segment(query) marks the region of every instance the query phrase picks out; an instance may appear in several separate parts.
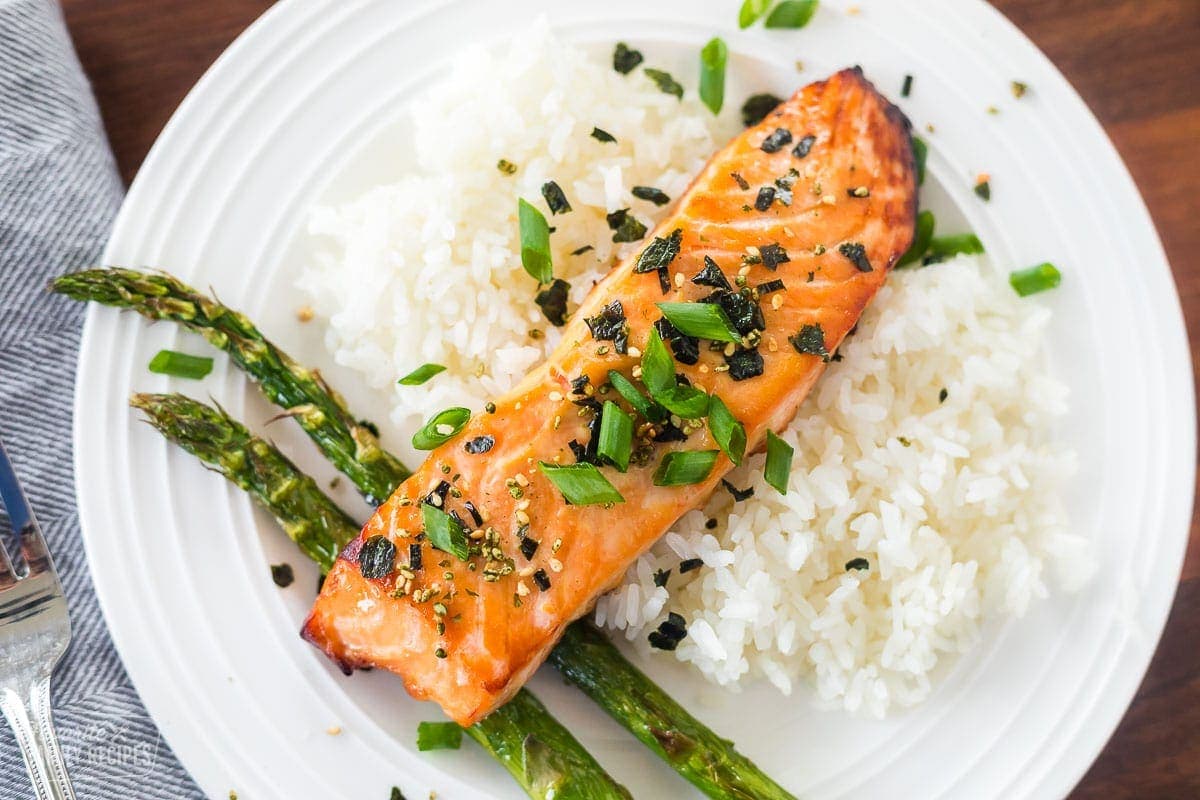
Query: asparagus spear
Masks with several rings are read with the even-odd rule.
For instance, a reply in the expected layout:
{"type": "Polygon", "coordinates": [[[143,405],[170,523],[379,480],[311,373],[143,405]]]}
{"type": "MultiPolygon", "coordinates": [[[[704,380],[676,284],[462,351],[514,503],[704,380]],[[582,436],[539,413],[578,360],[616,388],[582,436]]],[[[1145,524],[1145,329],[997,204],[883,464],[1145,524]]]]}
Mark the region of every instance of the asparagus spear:
{"type": "MultiPolygon", "coordinates": [[[[342,546],[357,535],[360,527],[322,492],[310,477],[302,472],[271,444],[254,435],[220,408],[214,408],[180,394],[166,395],[134,394],[130,400],[166,438],[191,453],[244,490],[269,511],[303,552],[326,571],[331,568],[342,546]]],[[[511,701],[465,731],[506,768],[532,799],[604,800],[608,798],[629,799],[629,792],[613,780],[562,724],[557,721],[529,691],[522,689],[511,701]]]]}
{"type": "Polygon", "coordinates": [[[568,627],[563,638],[548,658],[569,682],[577,686],[636,736],[641,742],[674,767],[678,773],[710,797],[752,800],[794,798],[750,761],[690,714],[632,664],[592,624],[580,621],[568,627]]]}
{"type": "MultiPolygon", "coordinates": [[[[651,748],[682,776],[713,798],[788,798],[792,796],[769,780],[728,742],[706,728],[675,703],[658,705],[662,726],[658,730],[701,731],[706,735],[695,737],[712,751],[711,762],[731,765],[715,778],[707,781],[690,756],[661,747],[651,748]],[[672,707],[682,715],[676,720],[672,715],[672,707]]],[[[51,287],[76,299],[127,307],[153,318],[180,319],[173,316],[160,317],[143,297],[124,288],[128,283],[144,274],[127,270],[96,269],[59,277],[51,287]]],[[[602,637],[585,648],[576,644],[573,637],[568,637],[555,648],[553,661],[569,680],[585,680],[590,654],[601,650],[610,668],[620,673],[618,684],[627,687],[642,686],[652,695],[670,699],[602,637]]],[[[343,409],[342,415],[328,415],[314,421],[321,435],[311,434],[329,460],[366,494],[377,495],[376,489],[370,489],[361,481],[362,470],[349,463],[354,457],[322,443],[346,434],[336,429],[354,419],[343,409]]],[[[591,695],[623,726],[641,740],[646,733],[646,720],[623,706],[621,697],[606,698],[602,701],[591,695]]],[[[379,497],[385,497],[408,476],[408,472],[394,456],[387,463],[375,462],[379,473],[391,476],[379,497]]],[[[271,381],[287,384],[290,372],[270,373],[271,381]]],[[[193,295],[189,303],[213,303],[201,295],[193,295]]],[[[183,286],[171,278],[171,285],[183,286]]],[[[320,389],[329,391],[322,381],[320,389]]],[[[577,622],[572,628],[586,624],[577,622]]]]}
{"type": "Polygon", "coordinates": [[[81,301],[95,301],[105,305],[132,309],[151,319],[176,321],[204,336],[212,345],[227,352],[237,365],[257,381],[266,398],[288,411],[328,457],[348,475],[372,505],[378,505],[388,497],[392,488],[409,473],[400,461],[381,447],[376,432],[370,425],[354,419],[341,397],[331,390],[316,371],[301,366],[264,337],[245,316],[200,293],[170,275],[123,269],[93,269],[63,275],[50,282],[51,290],[81,301]]]}

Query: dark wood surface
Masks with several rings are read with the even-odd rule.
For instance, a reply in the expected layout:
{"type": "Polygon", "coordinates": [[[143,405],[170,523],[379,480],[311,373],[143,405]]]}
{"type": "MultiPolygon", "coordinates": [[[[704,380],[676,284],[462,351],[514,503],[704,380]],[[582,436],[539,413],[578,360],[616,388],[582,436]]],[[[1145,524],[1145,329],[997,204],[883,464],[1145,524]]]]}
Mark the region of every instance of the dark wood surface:
{"type": "MultiPolygon", "coordinates": [[[[1200,0],[995,0],[994,4],[1033,39],[1081,93],[1113,139],[1147,201],[1170,259],[1189,326],[1194,368],[1200,348],[1200,206],[1200,34],[1200,0]]],[[[92,81],[120,169],[127,182],[131,180],[158,133],[191,86],[235,36],[272,4],[257,0],[63,0],[66,17],[83,65],[92,81]]],[[[1194,516],[1187,560],[1166,632],[1138,695],[1117,731],[1072,797],[1081,798],[1200,798],[1200,529],[1194,516]]]]}

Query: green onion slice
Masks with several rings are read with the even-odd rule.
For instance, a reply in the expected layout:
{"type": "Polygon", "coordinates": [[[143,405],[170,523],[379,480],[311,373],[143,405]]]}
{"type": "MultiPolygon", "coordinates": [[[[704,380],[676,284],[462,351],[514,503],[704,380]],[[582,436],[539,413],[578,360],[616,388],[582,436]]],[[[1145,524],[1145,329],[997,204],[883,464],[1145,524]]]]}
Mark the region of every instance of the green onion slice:
{"type": "Polygon", "coordinates": [[[930,259],[941,260],[959,254],[980,254],[985,252],[983,245],[976,235],[971,233],[931,238],[927,254],[930,259]]]}
{"type": "Polygon", "coordinates": [[[1010,274],[1010,283],[1016,292],[1022,297],[1055,288],[1061,284],[1061,274],[1055,266],[1048,261],[1027,269],[1015,271],[1010,274]]]}
{"type": "Polygon", "coordinates": [[[613,387],[638,413],[651,422],[660,422],[666,417],[662,409],[650,400],[630,381],[617,371],[609,371],[608,380],[613,387]]]}
{"type": "Polygon", "coordinates": [[[928,149],[926,142],[920,137],[915,136],[911,138],[916,168],[918,185],[923,185],[925,177],[925,171],[928,149]]]}
{"type": "Polygon", "coordinates": [[[470,419],[471,413],[469,409],[460,407],[453,407],[437,413],[421,428],[412,436],[412,445],[419,450],[432,450],[452,438],[460,432],[470,419]]]}
{"type": "Polygon", "coordinates": [[[422,385],[433,377],[446,369],[443,365],[431,363],[425,363],[397,381],[400,385],[411,386],[422,385]]]}
{"type": "Polygon", "coordinates": [[[794,451],[793,447],[769,429],[767,435],[767,455],[764,473],[765,480],[781,494],[787,494],[789,477],[794,451]]]}
{"type": "Polygon", "coordinates": [[[665,454],[653,476],[653,484],[659,486],[677,486],[698,484],[707,478],[715,463],[720,451],[716,450],[692,451],[673,451],[665,454]]]}
{"type": "Polygon", "coordinates": [[[540,284],[549,284],[552,279],[552,260],[550,251],[548,223],[540,211],[523,199],[519,199],[518,206],[521,252],[521,259],[526,272],[540,284]]]}
{"type": "Polygon", "coordinates": [[[797,29],[806,26],[814,14],[818,6],[818,0],[786,0],[778,4],[767,18],[765,24],[765,28],[782,28],[797,29]]]}
{"type": "Polygon", "coordinates": [[[655,401],[672,413],[684,419],[701,419],[708,413],[710,396],[702,390],[692,386],[677,385],[661,393],[654,395],[655,401]]]}
{"type": "Polygon", "coordinates": [[[592,505],[624,502],[624,498],[619,492],[604,476],[596,466],[586,463],[559,465],[539,461],[539,469],[558,489],[569,503],[576,505],[592,505]]]}
{"type": "Polygon", "coordinates": [[[935,219],[933,213],[926,210],[919,213],[917,217],[913,242],[909,249],[896,264],[897,269],[919,261],[929,249],[935,227],[935,219]]]}
{"type": "Polygon", "coordinates": [[[739,12],[738,20],[739,28],[744,29],[750,26],[765,14],[770,5],[771,0],[744,0],[739,12]]]}
{"type": "Polygon", "coordinates": [[[675,387],[676,383],[673,361],[657,330],[652,328],[641,360],[642,379],[652,397],[656,399],[658,395],[662,394],[675,387]]]}
{"type": "Polygon", "coordinates": [[[213,367],[213,358],[207,357],[195,356],[171,350],[161,350],[151,360],[148,367],[149,372],[190,379],[202,379],[210,373],[213,367]]]}
{"type": "Polygon", "coordinates": [[[633,418],[612,401],[605,401],[603,408],[597,450],[598,455],[614,465],[617,470],[623,473],[628,469],[632,447],[633,418]]]}
{"type": "Polygon", "coordinates": [[[657,304],[658,308],[672,325],[685,335],[716,341],[740,343],[741,337],[719,305],[711,303],[665,302],[657,304]]]}
{"type": "Polygon", "coordinates": [[[451,554],[464,561],[469,559],[469,551],[467,534],[457,520],[444,511],[428,503],[422,503],[422,511],[424,530],[432,546],[437,549],[451,554]]]}
{"type": "Polygon", "coordinates": [[[718,37],[713,37],[700,52],[700,71],[699,94],[702,101],[714,114],[719,114],[723,105],[725,76],[728,52],[725,42],[718,37]]]}
{"type": "Polygon", "coordinates": [[[442,749],[460,749],[463,729],[453,722],[419,722],[417,729],[417,745],[419,752],[442,749]]]}
{"type": "Polygon", "coordinates": [[[725,403],[714,393],[710,399],[708,414],[708,424],[710,432],[714,440],[734,465],[740,465],[744,455],[747,443],[744,425],[738,421],[725,403]]]}

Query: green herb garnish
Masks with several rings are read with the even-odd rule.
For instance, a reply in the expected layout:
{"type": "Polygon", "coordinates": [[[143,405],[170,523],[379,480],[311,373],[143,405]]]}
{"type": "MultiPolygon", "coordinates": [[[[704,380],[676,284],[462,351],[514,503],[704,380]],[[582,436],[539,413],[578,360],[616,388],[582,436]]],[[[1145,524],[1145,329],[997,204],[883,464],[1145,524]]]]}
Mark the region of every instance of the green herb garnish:
{"type": "Polygon", "coordinates": [[[360,549],[357,559],[362,576],[367,579],[383,579],[390,575],[394,568],[396,548],[393,542],[385,536],[379,535],[373,535],[365,540],[360,549]]]}
{"type": "Polygon", "coordinates": [[[149,372],[190,379],[202,379],[210,373],[213,367],[213,358],[207,357],[195,356],[171,350],[160,350],[148,364],[149,372]]]}
{"type": "Polygon", "coordinates": [[[814,14],[818,6],[818,0],[785,0],[774,8],[764,23],[766,28],[779,28],[798,29],[806,26],[814,14]]]}
{"type": "Polygon", "coordinates": [[[664,455],[653,476],[653,483],[657,486],[673,486],[692,485],[702,482],[710,473],[716,461],[720,451],[716,450],[705,450],[703,451],[672,451],[664,455]]]}
{"type": "Polygon", "coordinates": [[[1023,297],[1054,288],[1061,284],[1061,274],[1054,265],[1048,261],[1027,269],[1015,271],[1010,274],[1010,283],[1016,292],[1023,297]]]}
{"type": "Polygon", "coordinates": [[[654,187],[644,186],[634,186],[630,192],[634,197],[654,203],[657,206],[662,206],[670,203],[670,197],[660,190],[654,187]]]}
{"type": "Polygon", "coordinates": [[[542,184],[541,191],[542,195],[550,211],[554,215],[569,213],[572,208],[560,186],[555,181],[551,180],[542,184]]]}
{"type": "Polygon", "coordinates": [[[605,401],[603,406],[597,451],[597,455],[613,465],[619,471],[623,473],[628,469],[632,446],[633,418],[611,401],[605,401]]]}
{"type": "Polygon", "coordinates": [[[739,11],[738,22],[740,28],[744,29],[749,27],[765,14],[771,3],[771,0],[744,0],[744,1],[739,11]]]}
{"type": "Polygon", "coordinates": [[[909,74],[905,74],[902,87],[900,92],[901,96],[906,98],[910,96],[913,83],[913,75],[909,74]]]}
{"type": "Polygon", "coordinates": [[[865,250],[864,245],[858,242],[844,242],[838,246],[838,251],[854,265],[856,269],[862,272],[871,272],[872,268],[865,250]]]}
{"type": "Polygon", "coordinates": [[[442,749],[460,749],[463,729],[453,722],[419,722],[417,730],[417,745],[419,752],[442,749]]]}
{"type": "Polygon", "coordinates": [[[612,241],[616,243],[624,243],[635,242],[644,237],[647,231],[647,226],[629,213],[629,209],[625,208],[605,215],[610,230],[614,231],[612,241]]]}
{"type": "Polygon", "coordinates": [[[725,313],[717,303],[699,303],[666,302],[656,304],[662,314],[677,329],[685,335],[715,341],[740,343],[741,337],[725,313]]]}
{"type": "Polygon", "coordinates": [[[798,353],[819,356],[825,362],[830,362],[830,354],[826,347],[824,331],[819,323],[803,325],[799,331],[787,339],[798,353]]]}
{"type": "Polygon", "coordinates": [[[504,174],[509,175],[514,175],[517,171],[517,165],[506,159],[502,158],[498,160],[497,165],[498,170],[504,174]]]}
{"type": "Polygon", "coordinates": [[[683,88],[670,74],[665,71],[652,68],[645,68],[644,72],[655,84],[662,92],[675,96],[680,100],[683,96],[683,88]]]}
{"type": "Polygon", "coordinates": [[[624,502],[624,498],[614,486],[608,481],[597,467],[588,463],[561,465],[539,461],[539,469],[563,495],[567,502],[576,505],[592,505],[624,502]]]}
{"type": "Polygon", "coordinates": [[[1024,82],[1013,80],[1010,84],[1011,91],[1014,98],[1019,99],[1023,97],[1028,92],[1028,85],[1024,82]]]}
{"type": "Polygon", "coordinates": [[[455,556],[465,562],[470,557],[467,535],[459,521],[443,510],[428,503],[422,503],[422,512],[424,531],[432,547],[455,556]]]}
{"type": "Polygon", "coordinates": [[[470,419],[471,413],[469,409],[460,407],[453,407],[442,411],[435,415],[412,436],[412,445],[419,450],[432,450],[457,435],[465,426],[470,419]]]}
{"type": "Polygon", "coordinates": [[[613,387],[638,413],[651,422],[661,422],[665,417],[663,411],[646,397],[635,385],[616,370],[608,372],[608,381],[613,387]]]}
{"type": "Polygon", "coordinates": [[[767,483],[777,490],[781,494],[787,494],[789,477],[794,451],[793,447],[769,429],[767,435],[767,455],[764,473],[764,477],[767,483]]]}
{"type": "Polygon", "coordinates": [[[750,96],[744,103],[741,109],[742,120],[744,127],[752,127],[760,122],[782,102],[781,98],[769,93],[761,93],[750,96]]]}
{"type": "Polygon", "coordinates": [[[980,254],[985,252],[983,245],[976,235],[970,233],[931,238],[926,256],[925,263],[934,263],[959,254],[980,254]]]}
{"type": "Polygon", "coordinates": [[[662,394],[675,386],[675,373],[672,359],[658,331],[652,328],[643,352],[641,363],[642,373],[641,377],[652,397],[662,394]]]}
{"type": "Polygon", "coordinates": [[[701,99],[713,114],[719,114],[723,105],[726,66],[728,53],[727,47],[723,40],[718,37],[713,37],[700,52],[700,70],[699,93],[701,99]]]}
{"type": "Polygon", "coordinates": [[[926,142],[921,137],[912,136],[912,147],[917,176],[918,185],[923,185],[925,177],[925,172],[928,149],[926,142]]]}
{"type": "Polygon", "coordinates": [[[617,142],[616,138],[606,131],[594,126],[590,136],[602,143],[615,143],[617,142]]]}
{"type": "Polygon", "coordinates": [[[613,66],[614,70],[622,74],[627,74],[643,62],[643,55],[638,51],[630,48],[623,42],[619,42],[615,47],[613,55],[613,66]]]}
{"type": "Polygon", "coordinates": [[[935,219],[932,212],[926,210],[920,212],[917,216],[913,241],[910,247],[897,263],[895,268],[900,268],[912,263],[918,262],[928,250],[932,239],[935,226],[935,219]]]}
{"type": "Polygon", "coordinates": [[[553,270],[549,241],[549,227],[545,218],[536,208],[523,199],[519,199],[518,209],[522,263],[527,273],[541,284],[548,284],[552,282],[553,270]]]}
{"type": "Polygon", "coordinates": [[[741,465],[747,443],[744,425],[738,421],[728,407],[717,395],[713,394],[710,399],[707,422],[710,432],[714,440],[734,465],[741,465]]]}
{"type": "Polygon", "coordinates": [[[557,327],[565,324],[568,294],[571,285],[566,281],[555,278],[550,286],[538,292],[535,298],[535,302],[542,310],[548,321],[557,327]]]}
{"type": "Polygon", "coordinates": [[[976,183],[973,190],[976,195],[985,201],[989,201],[991,196],[990,184],[990,180],[983,180],[976,183]]]}
{"type": "Polygon", "coordinates": [[[424,384],[433,377],[446,369],[443,365],[431,363],[427,363],[422,365],[403,377],[399,379],[398,384],[406,386],[416,386],[424,384]]]}

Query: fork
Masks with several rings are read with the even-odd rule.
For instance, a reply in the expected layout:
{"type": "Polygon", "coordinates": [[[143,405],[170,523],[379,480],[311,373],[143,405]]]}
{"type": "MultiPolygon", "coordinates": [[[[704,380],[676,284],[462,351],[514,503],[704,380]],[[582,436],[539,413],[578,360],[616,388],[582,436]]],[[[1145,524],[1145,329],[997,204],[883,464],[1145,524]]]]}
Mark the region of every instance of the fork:
{"type": "Polygon", "coordinates": [[[6,549],[0,540],[0,708],[14,733],[34,789],[36,800],[76,800],[53,725],[50,698],[50,677],[72,638],[65,596],[43,536],[3,446],[0,441],[0,496],[18,542],[23,571],[16,571],[6,549]]]}

